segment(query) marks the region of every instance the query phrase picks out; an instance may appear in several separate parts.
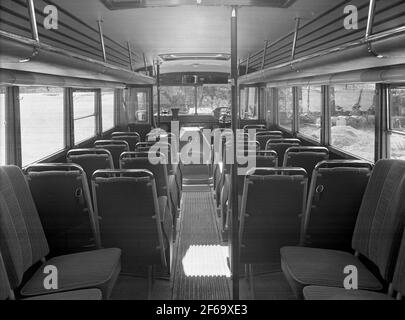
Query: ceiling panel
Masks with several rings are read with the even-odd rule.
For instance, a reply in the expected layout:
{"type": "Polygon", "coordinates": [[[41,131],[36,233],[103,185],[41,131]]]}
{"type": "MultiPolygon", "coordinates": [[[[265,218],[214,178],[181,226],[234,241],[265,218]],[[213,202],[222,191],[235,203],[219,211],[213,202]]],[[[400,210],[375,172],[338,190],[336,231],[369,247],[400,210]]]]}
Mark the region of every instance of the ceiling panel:
{"type": "MultiPolygon", "coordinates": [[[[149,65],[159,54],[174,53],[230,53],[230,7],[191,6],[143,8],[111,11],[98,0],[53,0],[58,4],[97,29],[97,19],[103,19],[103,29],[105,34],[122,43],[130,41],[134,49],[139,53],[140,58],[144,51],[149,65]]],[[[238,58],[243,58],[262,47],[266,39],[275,40],[294,28],[294,18],[298,16],[304,18],[304,23],[337,2],[334,0],[297,0],[290,8],[251,7],[241,7],[238,11],[238,58]]],[[[143,60],[138,58],[138,67],[143,66],[143,60]]]]}

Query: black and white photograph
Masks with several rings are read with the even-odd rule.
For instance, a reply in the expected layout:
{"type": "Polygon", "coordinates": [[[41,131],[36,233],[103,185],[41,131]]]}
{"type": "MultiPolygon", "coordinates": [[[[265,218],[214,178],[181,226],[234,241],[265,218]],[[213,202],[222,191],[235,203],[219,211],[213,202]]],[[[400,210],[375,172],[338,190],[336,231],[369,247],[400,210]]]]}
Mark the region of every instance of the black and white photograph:
{"type": "Polygon", "coordinates": [[[299,305],[307,309],[311,300],[370,301],[405,299],[405,0],[0,0],[0,301],[0,308],[9,303],[11,310],[23,309],[11,304],[17,301],[88,300],[131,301],[135,320],[144,311],[143,319],[205,319],[230,317],[258,319],[254,314],[271,315],[272,300],[282,304],[283,309],[294,309],[298,300],[307,300],[299,305]]]}

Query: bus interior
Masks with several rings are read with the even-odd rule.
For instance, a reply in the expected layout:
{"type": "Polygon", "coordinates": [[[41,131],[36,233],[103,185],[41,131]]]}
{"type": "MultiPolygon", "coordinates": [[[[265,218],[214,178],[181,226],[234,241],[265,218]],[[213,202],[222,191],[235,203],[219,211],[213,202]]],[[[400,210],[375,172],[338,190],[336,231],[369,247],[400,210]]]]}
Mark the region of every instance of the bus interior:
{"type": "Polygon", "coordinates": [[[401,300],[405,294],[405,46],[405,1],[399,0],[56,0],[0,0],[0,300],[401,300]]]}

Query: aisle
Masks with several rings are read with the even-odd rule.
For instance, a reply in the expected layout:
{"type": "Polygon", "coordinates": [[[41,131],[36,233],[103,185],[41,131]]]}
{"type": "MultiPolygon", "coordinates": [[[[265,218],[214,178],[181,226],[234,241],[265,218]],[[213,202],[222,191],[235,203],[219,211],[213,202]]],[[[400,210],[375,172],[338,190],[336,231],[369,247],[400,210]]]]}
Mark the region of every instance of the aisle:
{"type": "Polygon", "coordinates": [[[177,253],[173,266],[173,299],[182,299],[187,300],[200,299],[204,300],[211,299],[230,299],[230,272],[227,264],[228,246],[221,246],[220,235],[216,225],[215,214],[215,207],[212,193],[208,186],[202,185],[197,186],[184,186],[180,222],[180,226],[177,253]]]}

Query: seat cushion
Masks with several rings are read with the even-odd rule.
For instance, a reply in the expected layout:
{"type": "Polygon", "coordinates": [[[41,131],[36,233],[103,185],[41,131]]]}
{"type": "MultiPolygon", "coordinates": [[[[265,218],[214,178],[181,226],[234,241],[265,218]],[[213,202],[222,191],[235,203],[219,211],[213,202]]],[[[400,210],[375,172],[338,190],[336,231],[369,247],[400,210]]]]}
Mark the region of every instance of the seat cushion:
{"type": "Polygon", "coordinates": [[[376,291],[381,290],[383,287],[379,280],[353,255],[349,253],[341,251],[302,247],[283,247],[281,250],[281,259],[282,269],[289,283],[297,298],[302,299],[303,295],[302,291],[305,286],[312,285],[335,287],[343,287],[344,279],[348,275],[344,273],[344,268],[349,265],[353,265],[357,267],[358,273],[358,288],[361,289],[376,291]]]}
{"type": "Polygon", "coordinates": [[[25,299],[23,300],[102,300],[102,294],[100,290],[96,289],[87,289],[85,290],[80,290],[64,292],[39,296],[34,297],[25,299]]]}
{"type": "Polygon", "coordinates": [[[343,288],[328,287],[320,286],[308,286],[303,289],[303,295],[306,300],[395,300],[386,294],[371,291],[361,290],[347,290],[343,288]]]}
{"type": "Polygon", "coordinates": [[[31,296],[79,289],[94,288],[100,289],[102,293],[103,299],[108,299],[109,296],[121,269],[121,250],[116,248],[109,248],[66,255],[53,258],[49,260],[38,269],[30,280],[26,283],[20,292],[24,296],[31,296]],[[44,273],[44,267],[48,265],[52,265],[56,267],[58,271],[58,289],[45,289],[43,283],[47,274],[44,273]]]}

